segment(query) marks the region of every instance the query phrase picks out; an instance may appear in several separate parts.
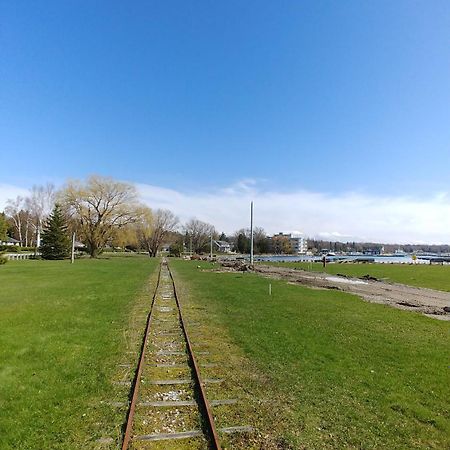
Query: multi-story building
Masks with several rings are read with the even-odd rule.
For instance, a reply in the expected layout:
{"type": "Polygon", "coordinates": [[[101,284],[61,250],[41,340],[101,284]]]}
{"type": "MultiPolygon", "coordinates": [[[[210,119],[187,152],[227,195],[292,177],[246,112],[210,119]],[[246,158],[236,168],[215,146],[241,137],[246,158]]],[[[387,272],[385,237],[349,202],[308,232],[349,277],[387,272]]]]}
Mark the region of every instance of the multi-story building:
{"type": "Polygon", "coordinates": [[[291,246],[292,254],[306,254],[308,249],[307,244],[307,240],[300,232],[284,233],[280,232],[272,237],[272,239],[279,237],[283,237],[288,239],[291,246]]]}

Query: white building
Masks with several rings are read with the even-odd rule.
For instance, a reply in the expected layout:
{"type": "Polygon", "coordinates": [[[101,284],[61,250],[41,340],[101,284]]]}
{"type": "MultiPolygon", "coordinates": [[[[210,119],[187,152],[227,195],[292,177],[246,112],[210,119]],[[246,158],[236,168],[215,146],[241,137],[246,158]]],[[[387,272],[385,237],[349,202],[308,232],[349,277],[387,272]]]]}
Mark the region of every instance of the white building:
{"type": "Polygon", "coordinates": [[[274,235],[274,237],[279,236],[283,236],[288,238],[291,244],[293,254],[306,254],[308,249],[308,245],[307,240],[301,232],[281,233],[281,231],[278,235],[274,235]]]}
{"type": "Polygon", "coordinates": [[[231,244],[227,243],[229,242],[218,240],[214,240],[213,242],[215,246],[217,251],[221,253],[231,253],[231,244]]]}
{"type": "Polygon", "coordinates": [[[20,246],[20,241],[17,240],[13,238],[9,237],[7,237],[6,241],[0,240],[0,245],[5,246],[20,246]]]}

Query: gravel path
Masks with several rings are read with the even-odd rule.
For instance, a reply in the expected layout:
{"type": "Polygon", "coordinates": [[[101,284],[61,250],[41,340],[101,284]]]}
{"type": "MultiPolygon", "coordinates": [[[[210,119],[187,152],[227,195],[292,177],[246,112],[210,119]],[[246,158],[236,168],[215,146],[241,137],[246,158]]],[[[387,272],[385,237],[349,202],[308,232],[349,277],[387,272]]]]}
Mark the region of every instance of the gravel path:
{"type": "Polygon", "coordinates": [[[367,301],[385,304],[404,310],[419,312],[431,317],[442,320],[450,320],[450,293],[431,289],[414,287],[401,284],[377,280],[370,277],[360,279],[342,276],[329,275],[325,273],[315,272],[263,265],[257,264],[253,268],[247,267],[247,269],[267,277],[281,279],[285,279],[289,282],[305,285],[313,288],[334,289],[358,295],[367,301]]]}

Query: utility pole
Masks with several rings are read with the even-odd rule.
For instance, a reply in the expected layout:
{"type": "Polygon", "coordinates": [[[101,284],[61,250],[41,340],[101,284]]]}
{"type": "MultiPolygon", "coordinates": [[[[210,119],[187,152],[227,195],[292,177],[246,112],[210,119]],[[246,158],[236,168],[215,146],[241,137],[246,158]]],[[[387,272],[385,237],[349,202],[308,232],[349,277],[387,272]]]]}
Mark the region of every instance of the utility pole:
{"type": "Polygon", "coordinates": [[[71,264],[75,263],[74,262],[75,250],[75,232],[73,232],[72,239],[71,256],[71,264]]]}
{"type": "Polygon", "coordinates": [[[250,233],[250,264],[253,265],[254,263],[254,256],[253,230],[253,200],[251,203],[251,214],[250,233]]]}
{"type": "Polygon", "coordinates": [[[213,256],[213,235],[211,232],[210,247],[210,257],[212,260],[213,256]]]}

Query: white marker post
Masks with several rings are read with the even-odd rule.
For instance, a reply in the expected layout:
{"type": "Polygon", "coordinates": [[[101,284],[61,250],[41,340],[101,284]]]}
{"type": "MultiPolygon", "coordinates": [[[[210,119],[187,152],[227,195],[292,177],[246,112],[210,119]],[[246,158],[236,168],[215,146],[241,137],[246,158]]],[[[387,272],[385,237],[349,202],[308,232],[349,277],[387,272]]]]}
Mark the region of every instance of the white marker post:
{"type": "Polygon", "coordinates": [[[250,264],[253,265],[254,263],[254,254],[253,243],[254,245],[253,238],[253,200],[251,203],[251,215],[250,234],[251,234],[250,239],[250,264]]]}
{"type": "Polygon", "coordinates": [[[75,263],[74,262],[75,245],[75,232],[73,232],[72,241],[71,258],[71,264],[75,263]]]}

